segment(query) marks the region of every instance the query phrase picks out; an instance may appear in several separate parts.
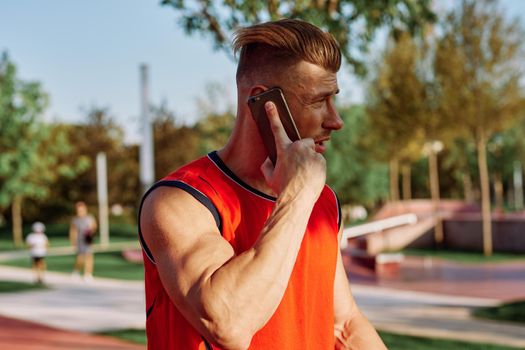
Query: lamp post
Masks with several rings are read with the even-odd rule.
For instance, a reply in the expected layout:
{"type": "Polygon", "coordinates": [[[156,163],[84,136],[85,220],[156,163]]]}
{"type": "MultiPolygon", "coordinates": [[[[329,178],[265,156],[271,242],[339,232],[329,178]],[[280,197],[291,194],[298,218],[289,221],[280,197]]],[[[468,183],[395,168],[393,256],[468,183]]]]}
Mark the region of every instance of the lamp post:
{"type": "Polygon", "coordinates": [[[422,154],[429,156],[429,177],[431,197],[433,204],[436,221],[434,232],[435,241],[438,246],[442,245],[444,238],[442,221],[440,211],[440,196],[439,183],[438,164],[437,157],[438,153],[442,151],[444,147],[442,142],[438,140],[435,140],[425,143],[422,154]]]}

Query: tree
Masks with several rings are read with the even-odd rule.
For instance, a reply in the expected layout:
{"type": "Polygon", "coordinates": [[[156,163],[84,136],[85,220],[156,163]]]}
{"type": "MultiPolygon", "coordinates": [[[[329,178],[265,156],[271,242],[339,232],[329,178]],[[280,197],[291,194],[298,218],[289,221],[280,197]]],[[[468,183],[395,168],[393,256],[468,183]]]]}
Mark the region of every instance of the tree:
{"type": "Polygon", "coordinates": [[[341,107],[340,112],[341,117],[345,123],[345,127],[341,130],[332,134],[330,145],[325,154],[327,161],[327,181],[337,193],[342,204],[357,204],[372,208],[388,198],[388,183],[386,179],[387,167],[379,163],[371,157],[368,147],[365,141],[369,133],[368,125],[366,121],[366,112],[364,106],[341,107]]]}
{"type": "Polygon", "coordinates": [[[62,173],[67,173],[72,171],[69,165],[59,162],[59,156],[69,151],[69,145],[65,140],[63,134],[42,122],[42,115],[47,105],[48,98],[38,82],[26,82],[17,78],[15,64],[10,61],[8,56],[5,52],[0,59],[0,131],[0,207],[11,206],[12,214],[13,239],[16,246],[22,246],[22,207],[24,198],[46,199],[50,194],[50,184],[62,173]]]}
{"type": "Polygon", "coordinates": [[[71,145],[71,152],[62,156],[61,161],[67,164],[72,164],[77,170],[74,176],[61,176],[53,186],[54,196],[45,203],[41,209],[54,219],[61,219],[71,214],[73,207],[72,203],[82,200],[90,206],[96,206],[97,200],[96,155],[100,152],[106,153],[108,168],[108,201],[110,205],[118,203],[127,208],[137,208],[137,197],[140,192],[138,173],[138,151],[137,146],[124,144],[124,133],[121,127],[115,123],[108,109],[94,106],[86,110],[86,121],[81,124],[58,124],[54,127],[64,130],[67,139],[71,145]]]}
{"type": "Polygon", "coordinates": [[[414,34],[426,22],[435,20],[435,15],[430,8],[431,0],[381,0],[377,1],[361,0],[308,0],[304,1],[278,0],[261,1],[243,0],[238,1],[228,0],[220,2],[211,0],[161,0],[162,5],[171,7],[178,13],[180,25],[190,34],[199,33],[212,37],[215,48],[224,49],[230,54],[229,40],[233,30],[239,27],[281,18],[293,18],[306,20],[332,33],[339,43],[346,61],[351,65],[358,74],[364,74],[366,67],[360,54],[366,52],[368,45],[372,40],[377,29],[385,25],[397,29],[407,30],[414,34]]]}
{"type": "Polygon", "coordinates": [[[518,118],[523,108],[523,96],[519,83],[521,76],[517,63],[522,57],[522,42],[523,34],[518,21],[508,23],[498,7],[496,1],[486,0],[479,1],[463,0],[446,18],[443,24],[443,35],[438,44],[436,54],[436,77],[440,86],[441,102],[441,113],[457,119],[458,127],[463,126],[475,142],[478,160],[482,202],[483,232],[484,255],[492,255],[492,236],[489,181],[486,148],[487,142],[493,134],[506,128],[518,118]]]}
{"type": "MultiPolygon", "coordinates": [[[[371,82],[368,97],[368,111],[371,135],[369,135],[369,141],[376,147],[371,147],[378,159],[389,162],[390,170],[390,198],[394,201],[399,199],[399,164],[404,163],[405,167],[420,157],[424,135],[418,127],[418,120],[422,119],[422,115],[425,111],[425,105],[424,87],[416,72],[418,57],[418,50],[414,42],[406,32],[396,36],[392,35],[389,47],[385,51],[383,59],[377,69],[377,74],[371,82]]],[[[409,186],[411,184],[405,180],[405,186],[409,186]]],[[[404,192],[409,192],[405,187],[404,192]]]]}
{"type": "Polygon", "coordinates": [[[158,178],[162,178],[184,164],[196,158],[200,155],[199,148],[199,134],[191,127],[183,125],[177,125],[174,113],[170,111],[162,104],[161,107],[152,107],[153,123],[154,147],[155,153],[154,157],[155,171],[158,178]]]}

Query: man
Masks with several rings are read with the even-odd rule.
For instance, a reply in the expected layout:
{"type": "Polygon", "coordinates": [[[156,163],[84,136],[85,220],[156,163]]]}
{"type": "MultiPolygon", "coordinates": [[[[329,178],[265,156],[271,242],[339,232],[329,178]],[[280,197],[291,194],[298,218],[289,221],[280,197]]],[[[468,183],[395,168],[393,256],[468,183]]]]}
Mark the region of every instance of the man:
{"type": "Polygon", "coordinates": [[[76,257],[73,270],[73,278],[80,278],[80,271],[83,270],[85,282],[90,282],[93,278],[93,269],[94,261],[92,249],[91,247],[97,226],[95,218],[89,213],[86,204],[80,201],[75,204],[76,216],[71,220],[69,234],[71,244],[76,247],[76,257]]]}
{"type": "Polygon", "coordinates": [[[145,257],[145,274],[148,348],[157,349],[386,349],[377,334],[358,309],[351,294],[338,247],[338,234],[341,228],[339,205],[334,193],[325,185],[326,171],[323,153],[331,132],[342,128],[343,123],[335,109],[333,98],[338,91],[336,75],[341,63],[340,51],[332,36],[305,22],[294,20],[282,20],[248,27],[235,32],[234,48],[240,55],[237,73],[238,105],[236,124],[226,146],[177,170],[153,186],[144,196],[139,217],[139,231],[145,257]],[[276,143],[277,159],[275,166],[271,163],[247,104],[248,98],[273,87],[281,87],[303,140],[293,142],[287,137],[273,103],[265,105],[276,143]]]}

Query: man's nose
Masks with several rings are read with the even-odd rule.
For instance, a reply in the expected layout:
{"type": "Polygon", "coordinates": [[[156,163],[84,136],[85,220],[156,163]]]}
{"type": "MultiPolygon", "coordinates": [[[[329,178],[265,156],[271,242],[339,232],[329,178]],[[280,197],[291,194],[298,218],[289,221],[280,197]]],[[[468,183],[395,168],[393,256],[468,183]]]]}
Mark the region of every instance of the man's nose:
{"type": "Polygon", "coordinates": [[[337,111],[334,105],[330,104],[328,112],[323,122],[322,128],[323,126],[323,128],[336,131],[336,130],[340,130],[344,126],[344,122],[337,111]]]}

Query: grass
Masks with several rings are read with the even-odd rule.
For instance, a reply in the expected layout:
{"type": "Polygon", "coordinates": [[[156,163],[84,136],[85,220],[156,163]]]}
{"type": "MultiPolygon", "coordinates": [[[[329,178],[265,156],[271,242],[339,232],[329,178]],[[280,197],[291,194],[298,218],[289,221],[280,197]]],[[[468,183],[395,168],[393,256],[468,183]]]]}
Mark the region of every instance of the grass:
{"type": "MultiPolygon", "coordinates": [[[[99,253],[95,254],[95,259],[94,276],[99,277],[112,278],[126,280],[143,280],[143,264],[130,262],[124,259],[120,252],[109,252],[107,253],[99,253]]],[[[74,255],[66,255],[62,256],[49,256],[46,258],[47,268],[50,271],[54,271],[66,273],[71,273],[75,259],[74,255]]],[[[27,268],[31,267],[30,259],[14,259],[16,260],[4,261],[2,264],[11,266],[27,268]]]]}
{"type": "Polygon", "coordinates": [[[145,330],[137,329],[125,329],[121,330],[117,330],[107,331],[99,333],[99,334],[118,338],[124,340],[139,344],[146,344],[147,340],[145,330]]]}
{"type": "MultiPolygon", "coordinates": [[[[68,236],[69,234],[69,224],[46,224],[46,234],[49,239],[51,248],[52,247],[68,246],[70,244],[68,236]]],[[[138,239],[136,226],[134,225],[123,223],[110,223],[110,242],[116,242],[129,241],[138,239]]],[[[0,230],[0,251],[5,251],[22,249],[26,249],[25,247],[19,248],[14,245],[12,238],[11,227],[2,227],[0,230]]],[[[31,233],[31,225],[26,225],[23,227],[24,239],[30,231],[31,233]]],[[[99,237],[98,234],[95,239],[95,243],[98,243],[99,237]]]]}
{"type": "Polygon", "coordinates": [[[505,321],[514,322],[518,323],[525,324],[525,300],[522,300],[503,304],[499,306],[482,308],[476,309],[473,313],[474,317],[483,318],[501,321],[505,321]]]}
{"type": "MultiPolygon", "coordinates": [[[[408,336],[385,332],[380,332],[381,337],[387,346],[389,350],[476,350],[516,350],[517,348],[489,344],[458,341],[452,340],[429,338],[408,336]]],[[[104,332],[100,334],[115,337],[140,344],[147,344],[145,330],[131,329],[104,332]]]]}
{"type": "Polygon", "coordinates": [[[519,348],[489,344],[459,341],[454,340],[430,338],[402,335],[386,332],[379,332],[381,337],[387,346],[389,350],[444,350],[442,349],[451,350],[515,350],[519,348]]]}
{"type": "Polygon", "coordinates": [[[408,256],[427,256],[456,262],[467,263],[483,263],[506,262],[516,260],[525,260],[525,254],[518,254],[498,252],[494,252],[492,256],[488,257],[485,257],[482,252],[470,251],[435,249],[420,249],[410,248],[402,251],[402,253],[408,256]]]}
{"type": "Polygon", "coordinates": [[[11,281],[0,281],[0,293],[9,293],[25,291],[29,290],[48,289],[44,286],[46,285],[38,284],[33,284],[21,282],[11,281]]]}

